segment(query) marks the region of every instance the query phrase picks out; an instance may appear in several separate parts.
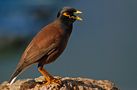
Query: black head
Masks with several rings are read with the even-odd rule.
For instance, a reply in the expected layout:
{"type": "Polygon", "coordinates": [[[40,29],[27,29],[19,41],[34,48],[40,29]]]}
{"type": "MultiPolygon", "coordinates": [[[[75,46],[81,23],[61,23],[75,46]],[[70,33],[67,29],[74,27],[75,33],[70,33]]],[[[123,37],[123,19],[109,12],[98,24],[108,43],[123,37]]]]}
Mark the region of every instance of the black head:
{"type": "Polygon", "coordinates": [[[77,20],[83,20],[78,16],[76,15],[83,12],[80,12],[80,11],[70,7],[65,7],[59,11],[57,17],[58,18],[64,22],[67,23],[72,23],[77,20]]]}

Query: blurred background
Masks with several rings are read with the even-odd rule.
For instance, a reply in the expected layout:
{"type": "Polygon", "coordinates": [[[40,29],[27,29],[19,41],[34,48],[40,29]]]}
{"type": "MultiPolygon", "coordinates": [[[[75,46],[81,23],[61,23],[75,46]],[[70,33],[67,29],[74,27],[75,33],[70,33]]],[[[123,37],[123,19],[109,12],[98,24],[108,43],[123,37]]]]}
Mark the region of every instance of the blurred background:
{"type": "MultiPolygon", "coordinates": [[[[0,82],[2,82],[9,79],[17,64],[25,48],[31,40],[34,35],[44,26],[54,20],[59,9],[65,6],[69,6],[74,7],[82,11],[84,13],[80,16],[83,18],[83,22],[75,22],[72,34],[67,47],[63,54],[59,57],[57,61],[49,65],[44,66],[50,73],[54,75],[66,76],[75,77],[84,77],[96,79],[106,79],[115,82],[118,87],[122,90],[137,90],[137,9],[137,1],[135,0],[75,0],[18,0],[0,0],[0,82]]],[[[18,79],[21,78],[32,78],[37,77],[41,75],[37,70],[37,65],[33,65],[32,67],[20,75],[18,79]]]]}

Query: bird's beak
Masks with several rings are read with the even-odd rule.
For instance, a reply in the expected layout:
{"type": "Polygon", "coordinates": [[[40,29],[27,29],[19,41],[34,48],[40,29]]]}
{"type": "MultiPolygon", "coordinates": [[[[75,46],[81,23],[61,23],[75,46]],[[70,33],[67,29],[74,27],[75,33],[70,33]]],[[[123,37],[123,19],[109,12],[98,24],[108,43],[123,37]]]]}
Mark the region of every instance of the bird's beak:
{"type": "Polygon", "coordinates": [[[78,10],[75,12],[74,13],[76,16],[76,20],[78,20],[82,21],[82,17],[81,19],[78,15],[77,17],[77,14],[81,14],[82,12],[78,10]]]}
{"type": "Polygon", "coordinates": [[[79,14],[83,13],[82,12],[78,10],[74,13],[79,14]]]}

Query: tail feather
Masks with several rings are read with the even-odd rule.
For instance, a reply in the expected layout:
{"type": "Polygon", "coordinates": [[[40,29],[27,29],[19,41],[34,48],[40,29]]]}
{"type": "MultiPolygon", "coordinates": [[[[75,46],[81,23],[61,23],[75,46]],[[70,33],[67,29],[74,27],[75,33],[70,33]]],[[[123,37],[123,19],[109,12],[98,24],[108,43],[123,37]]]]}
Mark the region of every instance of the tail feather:
{"type": "Polygon", "coordinates": [[[9,81],[10,86],[12,83],[14,83],[14,82],[19,74],[21,73],[22,69],[21,68],[17,68],[13,74],[12,75],[9,81]]]}
{"type": "Polygon", "coordinates": [[[15,78],[10,79],[9,83],[10,85],[14,83],[17,77],[13,77],[15,78]]]}

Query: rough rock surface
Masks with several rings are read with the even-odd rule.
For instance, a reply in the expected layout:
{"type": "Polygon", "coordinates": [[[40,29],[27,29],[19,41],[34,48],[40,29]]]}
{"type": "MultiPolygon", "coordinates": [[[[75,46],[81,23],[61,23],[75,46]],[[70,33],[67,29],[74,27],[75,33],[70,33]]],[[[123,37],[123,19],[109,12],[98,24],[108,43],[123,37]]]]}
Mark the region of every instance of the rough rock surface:
{"type": "Polygon", "coordinates": [[[39,77],[34,79],[18,80],[14,83],[11,85],[8,84],[7,81],[6,81],[1,84],[0,85],[0,90],[120,90],[114,85],[115,84],[107,80],[96,80],[85,78],[78,77],[76,78],[64,77],[64,78],[56,76],[55,78],[57,78],[61,79],[62,83],[61,85],[54,84],[46,85],[42,82],[45,82],[45,80],[43,76],[41,76],[39,77]]]}

